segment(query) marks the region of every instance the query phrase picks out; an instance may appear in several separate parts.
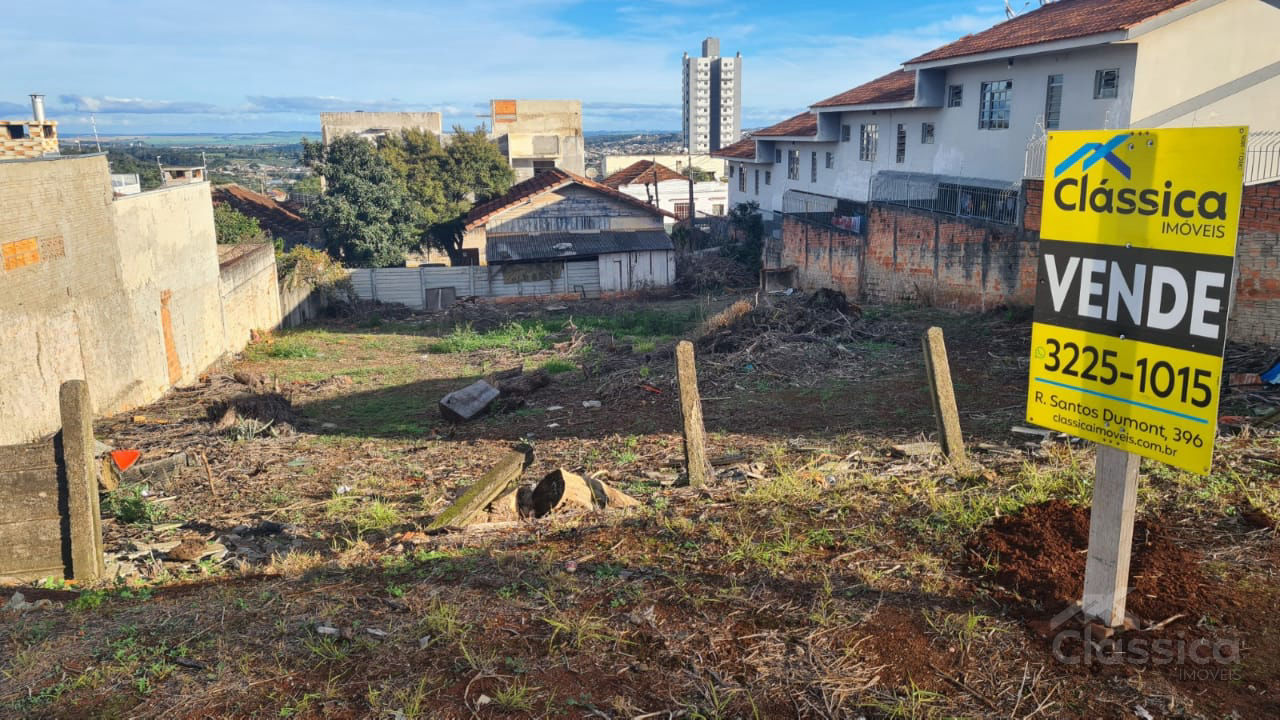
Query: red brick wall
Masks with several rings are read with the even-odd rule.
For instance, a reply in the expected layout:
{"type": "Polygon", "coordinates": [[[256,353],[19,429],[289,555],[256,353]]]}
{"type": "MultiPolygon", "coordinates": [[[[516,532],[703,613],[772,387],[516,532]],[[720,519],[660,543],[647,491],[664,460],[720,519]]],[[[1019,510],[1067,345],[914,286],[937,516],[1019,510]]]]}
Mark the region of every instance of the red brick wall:
{"type": "Polygon", "coordinates": [[[1266,184],[1246,187],[1242,201],[1241,222],[1237,254],[1237,290],[1229,327],[1230,336],[1234,340],[1275,344],[1280,343],[1280,181],[1266,184]]]}
{"type": "Polygon", "coordinates": [[[826,287],[840,290],[853,299],[861,294],[861,273],[864,242],[862,238],[847,232],[785,217],[783,227],[782,267],[794,266],[796,270],[795,281],[801,289],[814,289],[826,287]]]}
{"type": "Polygon", "coordinates": [[[1023,221],[1023,226],[1025,230],[1038,233],[1040,228],[1043,199],[1043,192],[1044,182],[1040,179],[1025,179],[1022,190],[1024,204],[1023,221]]]}
{"type": "Polygon", "coordinates": [[[782,266],[795,266],[797,286],[805,290],[831,286],[852,296],[882,302],[913,302],[967,309],[984,309],[1008,303],[1031,304],[1034,294],[1037,243],[1035,236],[1007,226],[970,221],[888,205],[871,205],[866,237],[786,218],[783,227],[782,266]]]}
{"type": "MultiPolygon", "coordinates": [[[[806,290],[832,286],[852,297],[881,302],[913,302],[965,309],[981,310],[1004,304],[1033,304],[1034,297],[1043,182],[1025,180],[1023,229],[880,204],[871,204],[866,237],[786,218],[783,227],[782,267],[795,266],[797,286],[806,290]]],[[[1230,327],[1232,340],[1280,344],[1280,182],[1246,187],[1243,198],[1238,257],[1238,286],[1230,327]]]]}

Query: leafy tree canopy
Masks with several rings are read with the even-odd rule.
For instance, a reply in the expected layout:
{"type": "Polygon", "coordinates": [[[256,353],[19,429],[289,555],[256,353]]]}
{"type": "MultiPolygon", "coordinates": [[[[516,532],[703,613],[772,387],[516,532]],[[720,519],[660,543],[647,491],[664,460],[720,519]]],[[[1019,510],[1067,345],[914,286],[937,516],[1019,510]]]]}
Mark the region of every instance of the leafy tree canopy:
{"type": "Polygon", "coordinates": [[[406,251],[419,241],[422,230],[421,209],[410,193],[405,177],[368,141],[356,136],[342,136],[328,145],[303,141],[304,161],[325,180],[327,191],[308,210],[308,218],[325,231],[327,249],[353,266],[389,267],[403,264],[406,251]]]}
{"type": "Polygon", "coordinates": [[[266,234],[261,228],[256,219],[245,215],[225,203],[215,203],[213,209],[217,242],[221,244],[235,244],[245,242],[265,242],[269,241],[266,234]]]}
{"type": "Polygon", "coordinates": [[[431,133],[418,130],[408,130],[381,138],[378,151],[388,164],[404,177],[414,203],[424,240],[453,255],[461,245],[461,219],[474,205],[505,193],[514,181],[514,173],[497,145],[489,139],[483,126],[469,132],[456,125],[447,145],[431,133]]]}

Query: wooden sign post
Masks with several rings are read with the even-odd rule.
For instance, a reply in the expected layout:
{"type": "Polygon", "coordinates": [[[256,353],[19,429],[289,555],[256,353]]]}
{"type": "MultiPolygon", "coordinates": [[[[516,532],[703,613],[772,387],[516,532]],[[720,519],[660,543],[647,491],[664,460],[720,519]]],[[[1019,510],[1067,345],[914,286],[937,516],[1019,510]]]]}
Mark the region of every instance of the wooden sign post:
{"type": "Polygon", "coordinates": [[[677,372],[683,421],[685,457],[690,487],[700,487],[704,486],[710,474],[710,465],[706,455],[704,426],[694,358],[694,348],[691,342],[684,340],[677,344],[677,372]]]}
{"type": "Polygon", "coordinates": [[[1202,475],[1211,472],[1233,277],[1248,129],[1241,126],[1142,130],[1051,131],[1047,139],[1045,181],[1027,401],[1028,422],[1092,441],[1098,445],[1082,603],[1083,612],[1112,628],[1124,624],[1140,456],[1202,475]],[[1200,223],[1191,235],[1156,209],[1131,205],[1127,199],[1162,197],[1183,201],[1179,214],[1200,223]]]}
{"type": "Polygon", "coordinates": [[[1097,448],[1095,481],[1092,501],[1082,609],[1088,615],[1100,620],[1109,627],[1121,626],[1124,619],[1135,512],[1140,456],[1100,444],[1097,448]]]}

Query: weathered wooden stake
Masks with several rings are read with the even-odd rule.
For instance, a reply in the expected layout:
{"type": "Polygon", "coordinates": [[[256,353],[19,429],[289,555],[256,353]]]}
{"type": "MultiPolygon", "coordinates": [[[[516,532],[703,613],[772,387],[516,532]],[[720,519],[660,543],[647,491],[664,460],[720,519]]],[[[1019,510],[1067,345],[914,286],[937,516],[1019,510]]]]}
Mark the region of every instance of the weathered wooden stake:
{"type": "Polygon", "coordinates": [[[940,327],[930,327],[924,336],[923,346],[926,371],[930,385],[930,394],[938,426],[940,443],[945,454],[954,465],[963,466],[967,461],[950,372],[943,333],[940,327]]]}
{"type": "Polygon", "coordinates": [[[686,340],[677,344],[677,368],[684,433],[685,460],[690,486],[695,487],[703,487],[711,473],[710,465],[707,459],[705,443],[705,431],[700,397],[698,389],[693,344],[686,340]]]}
{"type": "Polygon", "coordinates": [[[61,436],[62,463],[65,473],[67,493],[67,523],[70,545],[71,577],[81,582],[95,580],[105,572],[98,490],[97,467],[93,455],[95,446],[92,427],[92,412],[87,383],[83,380],[71,380],[63,383],[60,388],[61,436]]]}
{"type": "Polygon", "coordinates": [[[1124,620],[1134,521],[1140,456],[1126,451],[1099,445],[1096,458],[1096,475],[1093,493],[1082,608],[1084,613],[1099,620],[1109,627],[1121,626],[1124,620]]]}

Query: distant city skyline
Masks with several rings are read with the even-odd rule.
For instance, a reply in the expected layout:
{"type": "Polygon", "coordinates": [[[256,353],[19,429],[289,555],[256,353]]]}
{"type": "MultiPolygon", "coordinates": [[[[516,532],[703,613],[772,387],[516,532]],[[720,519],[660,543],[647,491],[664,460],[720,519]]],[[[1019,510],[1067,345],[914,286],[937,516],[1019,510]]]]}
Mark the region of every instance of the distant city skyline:
{"type": "Polygon", "coordinates": [[[681,54],[711,35],[751,60],[744,79],[742,127],[751,128],[775,123],[816,101],[884,73],[906,58],[1003,20],[1001,2],[881,4],[816,0],[798,9],[757,1],[673,0],[615,5],[567,0],[521,0],[480,4],[428,3],[393,0],[356,5],[331,1],[280,0],[272,3],[227,2],[199,6],[140,0],[105,6],[83,2],[42,5],[19,4],[7,10],[0,37],[10,63],[0,80],[0,119],[28,116],[27,93],[45,93],[49,113],[67,136],[88,133],[91,112],[101,134],[244,133],[319,128],[319,112],[335,110],[435,110],[444,113],[444,124],[470,128],[483,122],[490,97],[581,99],[585,131],[651,130],[677,132],[681,130],[681,54]]]}

